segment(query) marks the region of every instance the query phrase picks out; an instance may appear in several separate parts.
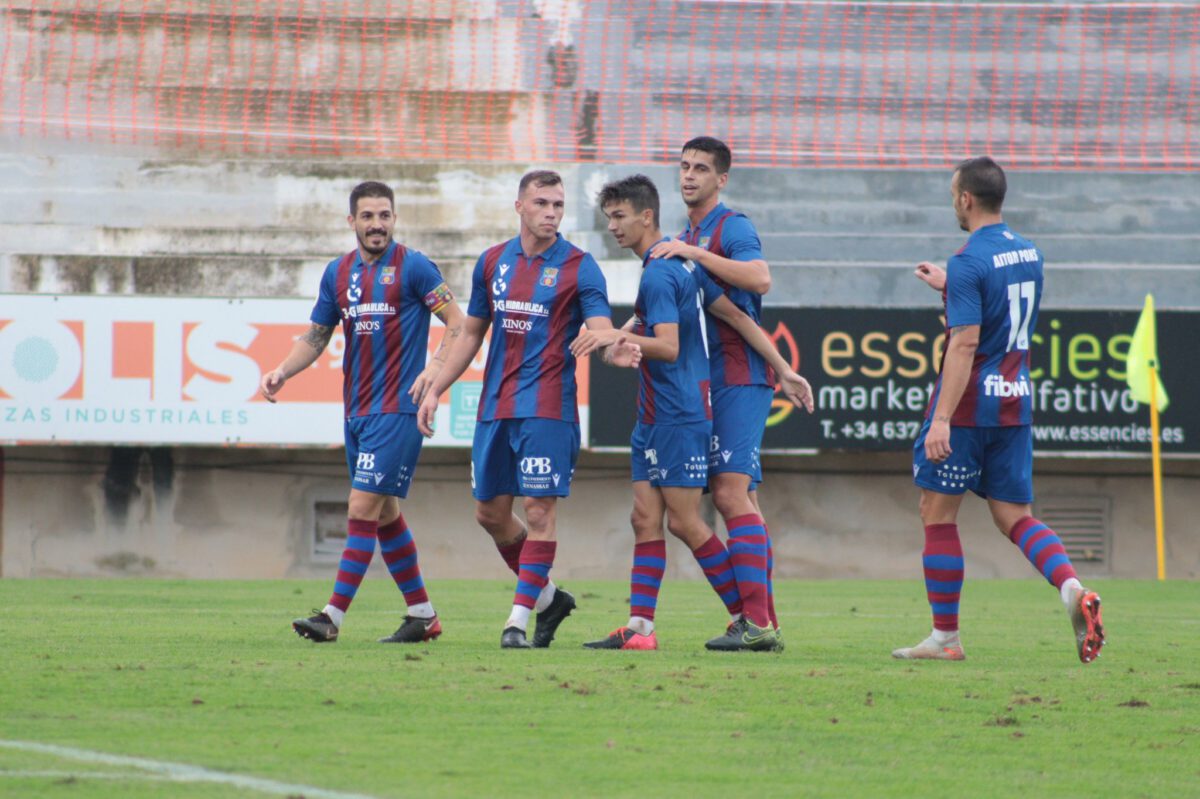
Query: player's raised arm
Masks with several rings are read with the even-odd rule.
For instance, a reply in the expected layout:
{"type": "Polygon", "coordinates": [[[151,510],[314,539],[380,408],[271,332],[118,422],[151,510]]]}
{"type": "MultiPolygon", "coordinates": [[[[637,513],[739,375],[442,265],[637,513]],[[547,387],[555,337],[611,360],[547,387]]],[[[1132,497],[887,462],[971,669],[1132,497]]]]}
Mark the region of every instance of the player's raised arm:
{"type": "Polygon", "coordinates": [[[296,339],[288,356],[274,369],[263,375],[260,384],[261,393],[270,402],[276,402],[275,396],[289,378],[302,371],[314,362],[326,348],[334,330],[333,325],[321,325],[314,323],[306,333],[296,339]]]}
{"type": "Polygon", "coordinates": [[[944,291],[946,284],[946,271],[941,267],[930,262],[921,262],[916,267],[914,271],[915,276],[931,288],[939,292],[944,291]]]}
{"type": "MultiPolygon", "coordinates": [[[[769,266],[766,260],[760,257],[743,260],[719,255],[708,249],[688,244],[677,239],[658,242],[650,251],[650,258],[682,257],[703,267],[712,275],[719,278],[731,286],[762,295],[767,293],[771,286],[771,280],[769,266]]],[[[757,245],[757,234],[752,238],[757,245]]]]}

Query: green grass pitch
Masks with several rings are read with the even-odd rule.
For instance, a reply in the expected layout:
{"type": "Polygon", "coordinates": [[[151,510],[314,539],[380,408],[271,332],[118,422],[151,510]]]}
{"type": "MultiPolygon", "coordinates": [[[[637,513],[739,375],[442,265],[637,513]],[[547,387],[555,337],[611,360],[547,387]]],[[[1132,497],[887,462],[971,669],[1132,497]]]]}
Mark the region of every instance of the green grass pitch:
{"type": "Polygon", "coordinates": [[[891,648],[918,642],[930,625],[923,590],[917,581],[787,581],[776,587],[788,646],[782,654],[721,654],[704,652],[703,642],[724,628],[722,608],[703,582],[667,582],[659,604],[659,652],[594,652],[579,646],[625,622],[627,585],[616,582],[570,583],[581,604],[549,650],[501,651],[498,638],[511,598],[511,582],[438,580],[429,587],[446,629],[440,641],[418,646],[377,645],[401,620],[400,595],[386,579],[366,580],[336,644],[315,645],[294,635],[288,623],[326,600],[330,581],[0,581],[2,676],[0,680],[0,797],[249,797],[258,796],[485,797],[1098,796],[1200,796],[1200,583],[1093,582],[1103,598],[1108,642],[1098,662],[1085,666],[1076,659],[1069,623],[1055,592],[1041,581],[967,581],[963,597],[964,663],[901,662],[889,658],[891,648]],[[88,753],[142,759],[136,763],[85,758],[88,753]]]}

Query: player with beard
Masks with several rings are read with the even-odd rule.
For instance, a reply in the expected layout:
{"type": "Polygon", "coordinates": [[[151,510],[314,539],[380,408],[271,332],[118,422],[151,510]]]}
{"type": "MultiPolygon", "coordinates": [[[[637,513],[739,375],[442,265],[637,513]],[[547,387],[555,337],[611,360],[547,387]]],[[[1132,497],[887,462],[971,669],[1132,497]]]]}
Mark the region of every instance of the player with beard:
{"type": "Polygon", "coordinates": [[[913,480],[921,490],[919,510],[924,527],[923,571],[933,624],[931,635],[914,646],[895,649],[892,656],[902,659],[964,660],[957,613],[965,567],[956,516],[968,489],[985,498],[995,524],[1058,592],[1071,620],[1079,659],[1086,664],[1096,658],[1105,642],[1099,596],[1081,585],[1066,550],[1056,532],[1033,516],[1033,455],[1030,356],[1043,289],[1043,256],[1033,243],[1016,234],[1002,221],[1001,210],[1007,187],[1005,171],[989,157],[977,157],[960,163],[951,177],[952,206],[961,229],[971,233],[966,243],[942,268],[928,261],[918,264],[914,274],[944,297],[947,345],[928,411],[913,448],[913,480]]]}
{"type": "Polygon", "coordinates": [[[408,607],[404,621],[393,634],[379,640],[385,643],[415,643],[436,639],[443,631],[424,586],[412,533],[401,514],[400,500],[407,496],[423,440],[416,423],[417,405],[444,364],[447,351],[461,331],[464,317],[434,262],[393,240],[395,223],[393,190],[379,182],[364,182],[351,190],[349,224],[357,237],[358,248],[330,262],[324,271],[309,331],[296,341],[284,362],[261,378],[261,393],[272,403],[287,380],[316,361],[330,341],[334,328],[340,321],[345,339],[343,361],[344,439],[351,486],[348,503],[347,543],[340,562],[331,598],[323,609],[292,623],[298,635],[316,642],[336,642],[345,615],[369,566],[378,539],[383,558],[408,607]],[[447,326],[439,349],[426,365],[430,314],[435,314],[447,326]]]}

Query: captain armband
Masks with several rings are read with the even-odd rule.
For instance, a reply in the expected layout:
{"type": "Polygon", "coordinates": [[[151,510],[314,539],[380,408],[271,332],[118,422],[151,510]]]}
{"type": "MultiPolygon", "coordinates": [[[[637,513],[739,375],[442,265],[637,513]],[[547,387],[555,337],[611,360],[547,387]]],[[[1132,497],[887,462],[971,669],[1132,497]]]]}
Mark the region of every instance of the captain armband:
{"type": "Polygon", "coordinates": [[[442,310],[455,300],[446,282],[443,282],[424,296],[423,302],[431,312],[436,314],[442,310]]]}

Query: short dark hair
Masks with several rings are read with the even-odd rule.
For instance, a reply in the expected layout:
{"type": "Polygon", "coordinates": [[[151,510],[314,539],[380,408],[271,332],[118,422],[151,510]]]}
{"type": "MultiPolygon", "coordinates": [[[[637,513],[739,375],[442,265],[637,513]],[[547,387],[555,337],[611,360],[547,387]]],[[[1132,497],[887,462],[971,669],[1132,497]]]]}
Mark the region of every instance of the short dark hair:
{"type": "Polygon", "coordinates": [[[654,226],[659,227],[660,202],[657,188],[650,178],[642,174],[637,174],[605,184],[597,195],[597,202],[602,209],[608,205],[625,201],[629,201],[635,212],[639,213],[647,209],[652,209],[654,226]]]}
{"type": "Polygon", "coordinates": [[[561,176],[557,172],[550,170],[535,170],[525,174],[520,181],[518,191],[518,195],[522,194],[527,187],[532,184],[539,188],[541,187],[559,185],[563,183],[561,176]]]}
{"type": "Polygon", "coordinates": [[[349,203],[351,216],[356,216],[358,199],[364,197],[386,198],[394,209],[394,194],[391,188],[383,183],[375,181],[366,181],[355,186],[351,191],[349,203]]]}
{"type": "Polygon", "coordinates": [[[729,172],[732,164],[732,154],[730,148],[721,140],[708,136],[699,136],[690,140],[683,145],[680,153],[691,150],[712,154],[714,166],[718,174],[724,174],[729,172]]]}
{"type": "Polygon", "coordinates": [[[1006,178],[1003,170],[991,157],[981,156],[962,161],[956,168],[959,190],[971,193],[984,209],[993,212],[1000,212],[1006,193],[1006,178]]]}

